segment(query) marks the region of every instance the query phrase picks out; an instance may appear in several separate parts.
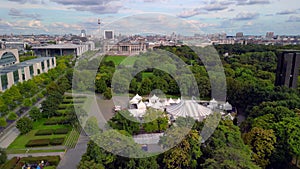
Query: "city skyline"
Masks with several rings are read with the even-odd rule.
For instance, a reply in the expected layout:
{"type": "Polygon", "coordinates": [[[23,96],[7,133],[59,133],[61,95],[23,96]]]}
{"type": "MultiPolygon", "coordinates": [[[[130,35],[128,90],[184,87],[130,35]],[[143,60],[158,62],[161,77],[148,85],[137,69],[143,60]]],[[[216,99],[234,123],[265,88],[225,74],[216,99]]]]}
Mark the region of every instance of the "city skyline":
{"type": "MultiPolygon", "coordinates": [[[[144,13],[157,13],[165,14],[182,19],[186,22],[196,25],[199,29],[199,32],[207,34],[214,33],[226,33],[234,36],[236,32],[244,32],[245,35],[264,35],[268,32],[274,32],[278,35],[299,35],[300,19],[299,12],[300,14],[299,2],[296,0],[290,0],[288,2],[281,0],[212,0],[202,1],[188,0],[184,2],[180,2],[173,0],[117,0],[111,1],[105,0],[97,1],[89,0],[85,1],[73,0],[11,0],[6,1],[0,0],[2,5],[0,12],[0,30],[1,34],[59,34],[70,33],[79,34],[81,29],[87,30],[87,34],[96,34],[99,28],[96,20],[100,18],[104,26],[119,19],[133,15],[140,15],[144,13]]],[[[144,20],[139,21],[144,22],[144,20]]]]}

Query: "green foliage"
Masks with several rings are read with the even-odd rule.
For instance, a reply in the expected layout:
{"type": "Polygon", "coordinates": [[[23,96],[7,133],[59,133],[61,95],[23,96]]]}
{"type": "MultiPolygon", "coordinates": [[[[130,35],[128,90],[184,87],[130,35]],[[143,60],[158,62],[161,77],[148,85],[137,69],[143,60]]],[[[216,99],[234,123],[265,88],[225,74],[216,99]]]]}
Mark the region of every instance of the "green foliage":
{"type": "Polygon", "coordinates": [[[4,149],[0,149],[0,165],[5,163],[7,159],[7,155],[4,149]]]}
{"type": "Polygon", "coordinates": [[[32,130],[33,128],[33,124],[32,120],[27,117],[22,117],[24,118],[19,119],[17,122],[16,126],[21,133],[21,134],[25,134],[32,130]]]}
{"type": "Polygon", "coordinates": [[[100,132],[100,129],[98,123],[97,118],[93,116],[94,117],[91,117],[86,121],[84,129],[86,133],[87,133],[92,136],[93,135],[94,135],[100,132]]]}
{"type": "Polygon", "coordinates": [[[18,117],[18,115],[14,112],[10,112],[8,115],[7,120],[16,120],[18,117]]]}
{"type": "Polygon", "coordinates": [[[41,119],[43,115],[42,114],[40,111],[41,110],[37,107],[32,107],[30,111],[29,110],[29,114],[30,118],[34,120],[35,121],[41,119]]]}
{"type": "Polygon", "coordinates": [[[153,109],[148,109],[145,115],[144,116],[144,122],[142,126],[145,131],[149,133],[161,132],[166,130],[168,126],[168,119],[165,113],[163,112],[158,111],[153,109]]]}
{"type": "Polygon", "coordinates": [[[124,130],[128,132],[131,135],[139,132],[140,130],[140,124],[138,122],[134,122],[137,120],[132,118],[135,118],[133,117],[132,117],[129,111],[125,110],[123,112],[123,110],[121,111],[116,113],[116,114],[113,118],[108,121],[109,126],[114,129],[120,130],[124,130]]]}
{"type": "Polygon", "coordinates": [[[252,150],[253,153],[252,156],[256,163],[263,168],[265,168],[268,164],[269,166],[270,161],[269,159],[275,147],[274,146],[276,142],[276,138],[273,130],[263,130],[265,129],[255,127],[248,133],[244,134],[243,138],[245,143],[245,144],[249,145],[252,150]]]}
{"type": "Polygon", "coordinates": [[[35,134],[35,136],[50,135],[52,135],[53,134],[53,130],[49,129],[44,129],[46,130],[38,130],[35,134]]]}
{"type": "Polygon", "coordinates": [[[6,119],[3,117],[1,117],[0,120],[0,127],[6,127],[7,125],[6,119]]]}

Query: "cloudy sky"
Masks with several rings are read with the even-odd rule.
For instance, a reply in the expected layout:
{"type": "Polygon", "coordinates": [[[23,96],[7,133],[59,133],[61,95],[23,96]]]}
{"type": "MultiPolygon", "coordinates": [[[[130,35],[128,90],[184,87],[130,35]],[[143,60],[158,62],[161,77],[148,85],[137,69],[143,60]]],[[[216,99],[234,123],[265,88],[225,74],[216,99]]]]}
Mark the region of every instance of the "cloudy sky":
{"type": "Polygon", "coordinates": [[[166,26],[157,25],[157,20],[149,18],[149,13],[154,13],[163,16],[170,16],[174,21],[174,18],[181,22],[193,24],[196,30],[202,33],[226,33],[233,36],[237,32],[244,32],[244,34],[259,35],[264,35],[268,31],[272,31],[278,34],[300,35],[300,0],[180,0],[84,0],[0,0],[0,34],[35,34],[39,33],[54,34],[63,34],[68,33],[79,34],[81,29],[86,29],[88,34],[95,34],[99,29],[96,19],[100,18],[104,27],[112,23],[116,23],[120,18],[129,18],[132,16],[147,14],[147,17],[133,20],[127,19],[127,22],[121,22],[129,30],[131,25],[135,27],[148,23],[147,27],[163,27],[167,31],[174,31],[167,28],[174,26],[168,17],[159,17],[162,24],[166,21],[166,26]],[[133,22],[137,24],[130,24],[133,22]]]}

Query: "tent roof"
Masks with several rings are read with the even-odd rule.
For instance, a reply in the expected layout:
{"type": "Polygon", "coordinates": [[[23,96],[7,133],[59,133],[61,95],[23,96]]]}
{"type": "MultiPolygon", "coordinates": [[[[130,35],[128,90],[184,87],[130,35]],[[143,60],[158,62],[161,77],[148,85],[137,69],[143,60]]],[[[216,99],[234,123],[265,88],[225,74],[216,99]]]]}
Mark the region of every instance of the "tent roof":
{"type": "Polygon", "coordinates": [[[200,120],[204,118],[212,113],[212,110],[204,106],[203,106],[192,100],[187,100],[189,101],[181,101],[179,104],[167,107],[167,112],[175,117],[175,118],[179,116],[184,117],[191,117],[195,119],[200,120]]]}

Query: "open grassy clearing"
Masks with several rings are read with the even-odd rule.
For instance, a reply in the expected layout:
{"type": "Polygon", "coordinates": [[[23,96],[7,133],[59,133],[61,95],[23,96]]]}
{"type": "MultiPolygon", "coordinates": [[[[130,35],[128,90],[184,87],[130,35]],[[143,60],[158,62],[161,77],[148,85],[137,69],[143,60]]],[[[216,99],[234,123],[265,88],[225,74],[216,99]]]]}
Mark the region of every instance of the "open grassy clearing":
{"type": "Polygon", "coordinates": [[[133,65],[137,58],[136,57],[132,57],[128,56],[130,57],[124,56],[107,56],[105,59],[105,61],[113,61],[115,65],[118,65],[122,62],[123,65],[133,65]]]}

